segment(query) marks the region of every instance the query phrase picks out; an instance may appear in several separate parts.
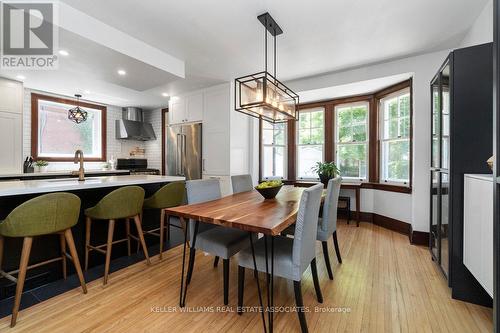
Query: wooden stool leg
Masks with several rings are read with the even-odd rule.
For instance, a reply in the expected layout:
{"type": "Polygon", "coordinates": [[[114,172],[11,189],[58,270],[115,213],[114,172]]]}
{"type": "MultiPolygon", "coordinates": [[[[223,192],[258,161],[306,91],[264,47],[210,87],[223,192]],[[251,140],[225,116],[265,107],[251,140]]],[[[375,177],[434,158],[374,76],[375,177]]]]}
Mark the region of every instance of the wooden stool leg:
{"type": "Polygon", "coordinates": [[[139,216],[137,215],[133,217],[135,218],[134,219],[138,233],[139,238],[145,255],[147,264],[149,265],[151,264],[150,261],[147,248],[144,237],[141,225],[141,221],[139,216]]]}
{"type": "Polygon", "coordinates": [[[159,229],[160,237],[160,242],[159,255],[159,259],[162,260],[163,247],[164,239],[164,232],[165,216],[165,212],[162,208],[161,212],[160,223],[160,231],[159,229]]]}
{"type": "Polygon", "coordinates": [[[61,252],[62,264],[63,278],[66,279],[67,277],[67,269],[66,250],[66,243],[64,233],[60,233],[59,235],[60,237],[60,244],[61,252]]]}
{"type": "Polygon", "coordinates": [[[68,229],[64,231],[64,236],[69,248],[70,254],[73,260],[73,263],[79,279],[83,292],[85,295],[87,293],[87,289],[86,285],[79,260],[71,230],[72,229],[68,229]]]}
{"type": "Polygon", "coordinates": [[[127,248],[128,256],[131,256],[131,246],[130,229],[130,220],[127,218],[125,222],[126,226],[126,230],[127,244],[127,248]]]}
{"type": "Polygon", "coordinates": [[[2,268],[3,260],[4,241],[4,237],[0,235],[0,269],[2,268]]]}
{"type": "Polygon", "coordinates": [[[16,289],[15,299],[12,314],[11,322],[10,326],[14,327],[16,323],[20,304],[23,289],[27,270],[29,259],[33,238],[31,237],[25,237],[23,242],[22,255],[21,253],[20,265],[16,289]]]}
{"type": "Polygon", "coordinates": [[[85,245],[85,268],[84,266],[85,272],[88,268],[89,254],[90,248],[89,250],[90,241],[91,225],[92,221],[90,217],[86,217],[86,226],[85,245]]]}
{"type": "Polygon", "coordinates": [[[108,231],[107,243],[106,250],[105,271],[104,276],[103,285],[106,285],[108,280],[110,262],[112,249],[112,245],[114,228],[115,220],[109,220],[108,231]]]}

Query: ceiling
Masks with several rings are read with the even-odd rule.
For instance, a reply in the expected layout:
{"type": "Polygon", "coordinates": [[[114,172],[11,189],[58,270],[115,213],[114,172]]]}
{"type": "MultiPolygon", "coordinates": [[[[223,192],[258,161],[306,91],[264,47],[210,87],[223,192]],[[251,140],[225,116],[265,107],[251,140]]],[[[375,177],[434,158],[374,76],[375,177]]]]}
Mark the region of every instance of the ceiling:
{"type": "MultiPolygon", "coordinates": [[[[61,0],[64,4],[162,52],[185,62],[185,79],[164,71],[138,56],[131,56],[93,41],[89,36],[81,37],[62,30],[59,46],[74,49],[68,58],[61,61],[60,70],[26,74],[26,84],[45,90],[42,83],[46,82],[54,90],[91,90],[97,101],[121,105],[136,105],[151,108],[166,105],[166,99],[160,95],[166,91],[170,96],[231,80],[235,77],[262,70],[264,61],[263,52],[264,31],[256,16],[268,10],[285,32],[278,39],[278,78],[288,80],[335,71],[422,53],[456,47],[481,11],[488,0],[426,0],[412,1],[390,0],[307,0],[252,0],[219,0],[215,1],[197,0],[169,1],[137,0],[61,0]],[[127,74],[124,78],[116,75],[117,65],[127,67],[127,74]],[[29,83],[32,78],[37,84],[29,83]]],[[[0,73],[11,76],[16,73],[0,73]]]]}

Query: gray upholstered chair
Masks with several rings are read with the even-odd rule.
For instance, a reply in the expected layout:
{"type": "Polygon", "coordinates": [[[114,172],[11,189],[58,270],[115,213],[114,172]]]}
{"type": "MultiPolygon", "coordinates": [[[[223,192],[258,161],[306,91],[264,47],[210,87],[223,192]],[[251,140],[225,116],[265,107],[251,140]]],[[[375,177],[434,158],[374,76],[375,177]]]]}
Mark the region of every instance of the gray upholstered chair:
{"type": "MultiPolygon", "coordinates": [[[[330,280],[333,280],[333,274],[330,262],[327,242],[331,234],[332,236],[335,250],[338,262],[342,263],[337,236],[337,215],[338,201],[342,179],[339,177],[328,180],[327,193],[324,201],[322,218],[321,216],[318,221],[317,240],[321,242],[322,246],[325,263],[330,280]]],[[[292,225],[282,233],[285,234],[294,235],[294,225],[292,225]]]]}
{"type": "MultiPolygon", "coordinates": [[[[212,225],[206,223],[200,222],[198,228],[196,240],[193,247],[190,248],[189,264],[186,283],[189,283],[193,273],[196,250],[206,252],[223,259],[223,266],[224,304],[228,305],[229,275],[229,259],[243,248],[248,245],[248,234],[240,230],[212,225]]],[[[194,180],[186,182],[186,191],[188,204],[192,204],[219,199],[221,196],[220,184],[219,180],[211,179],[207,180],[194,180]]],[[[189,232],[190,246],[193,245],[194,230],[196,222],[190,219],[188,228],[189,232]]]]}
{"type": "Polygon", "coordinates": [[[231,180],[233,192],[233,194],[250,191],[254,189],[252,180],[251,175],[247,174],[243,175],[239,175],[231,176],[231,180]]]}
{"type": "MultiPolygon", "coordinates": [[[[315,255],[316,243],[316,238],[318,223],[317,223],[323,187],[323,184],[318,184],[305,190],[302,195],[297,216],[294,238],[290,238],[281,236],[276,236],[274,240],[274,275],[293,280],[294,286],[296,305],[298,308],[303,309],[303,304],[301,288],[301,280],[304,272],[310,264],[318,302],[322,303],[323,301],[318,279],[315,255]]],[[[254,265],[251,248],[246,248],[238,253],[238,305],[240,309],[243,305],[243,292],[245,268],[253,269],[254,265]]],[[[255,244],[254,248],[257,270],[261,272],[266,272],[265,244],[264,238],[260,238],[255,244]]],[[[303,332],[307,332],[307,325],[304,312],[299,310],[297,311],[299,318],[301,327],[303,332]]]]}

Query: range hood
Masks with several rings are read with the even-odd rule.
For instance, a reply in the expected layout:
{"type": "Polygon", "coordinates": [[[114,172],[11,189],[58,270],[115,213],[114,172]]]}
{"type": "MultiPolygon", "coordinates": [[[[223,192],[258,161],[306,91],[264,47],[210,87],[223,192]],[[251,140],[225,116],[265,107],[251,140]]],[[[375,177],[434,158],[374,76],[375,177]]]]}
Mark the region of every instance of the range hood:
{"type": "Polygon", "coordinates": [[[123,139],[143,141],[156,140],[156,136],[153,129],[152,125],[149,123],[145,123],[143,117],[143,111],[141,108],[131,107],[122,108],[122,120],[116,120],[115,126],[116,134],[116,139],[123,139]]]}

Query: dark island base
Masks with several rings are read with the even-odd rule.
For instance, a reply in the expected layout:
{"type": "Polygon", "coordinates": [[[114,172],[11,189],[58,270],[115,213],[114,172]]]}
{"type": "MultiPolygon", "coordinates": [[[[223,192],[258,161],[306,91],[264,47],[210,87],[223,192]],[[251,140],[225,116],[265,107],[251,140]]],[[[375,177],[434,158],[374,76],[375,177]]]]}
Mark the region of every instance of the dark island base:
{"type": "MultiPolygon", "coordinates": [[[[27,274],[21,308],[51,297],[80,285],[74,276],[69,277],[75,273],[72,263],[68,261],[68,279],[63,281],[62,272],[62,265],[60,261],[29,270],[27,274]],[[41,294],[52,295],[46,298],[41,294]]],[[[82,208],[79,221],[72,229],[74,240],[83,270],[84,261],[85,237],[85,222],[84,209],[94,206],[104,196],[117,188],[110,187],[71,192],[80,197],[82,204],[82,208]]],[[[60,256],[60,248],[58,235],[39,236],[34,239],[30,257],[30,264],[39,262],[60,256]]],[[[114,245],[112,249],[112,262],[111,271],[128,266],[144,259],[142,252],[136,254],[137,244],[132,238],[131,245],[133,255],[128,258],[126,242],[114,245]]],[[[2,270],[7,271],[18,269],[19,265],[23,239],[6,238],[5,243],[2,270]]],[[[0,279],[0,316],[10,314],[15,288],[15,284],[6,279],[0,279]],[[6,313],[4,308],[9,309],[6,313]]],[[[89,269],[85,274],[87,283],[103,275],[105,256],[93,250],[89,257],[89,269]]],[[[0,219],[4,219],[15,207],[40,194],[6,197],[0,198],[0,219]]],[[[108,221],[96,221],[92,224],[91,237],[91,244],[106,244],[108,221]]],[[[145,210],[142,223],[144,231],[159,227],[160,212],[156,210],[145,210]]],[[[180,244],[183,239],[182,232],[176,228],[171,228],[171,238],[166,248],[180,244]]],[[[150,256],[158,253],[159,237],[146,235],[146,243],[151,252],[150,256]]],[[[114,239],[125,238],[125,225],[124,220],[117,220],[114,232],[114,239]]],[[[151,195],[165,184],[147,184],[142,186],[146,192],[146,197],[151,195]]],[[[136,234],[135,226],[131,222],[131,233],[136,234]]],[[[178,225],[178,220],[172,223],[178,225]]]]}

